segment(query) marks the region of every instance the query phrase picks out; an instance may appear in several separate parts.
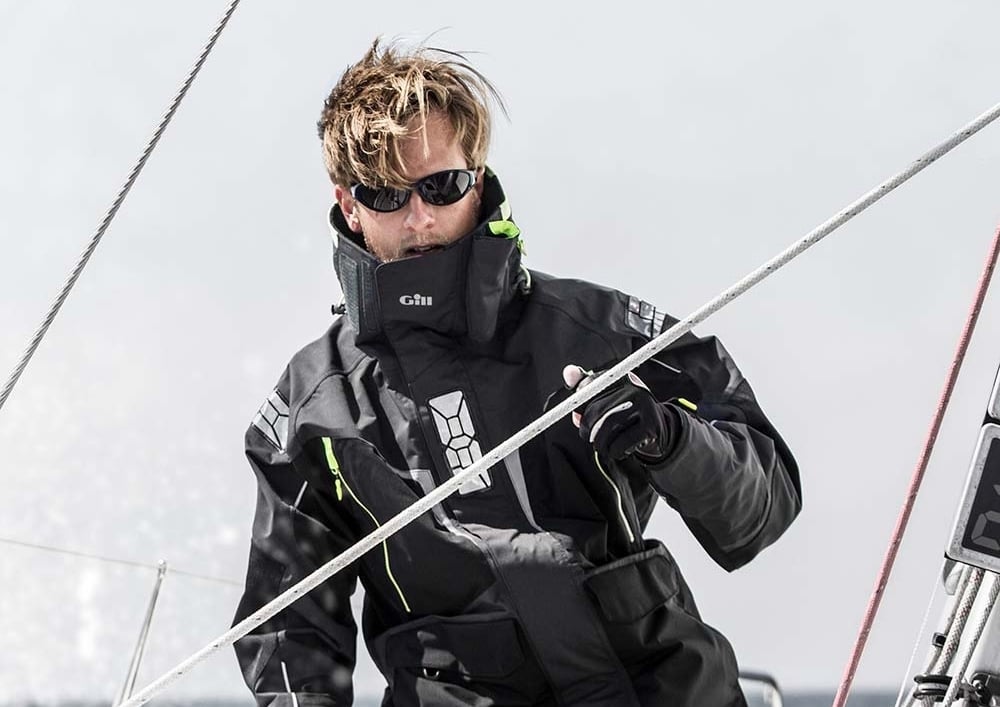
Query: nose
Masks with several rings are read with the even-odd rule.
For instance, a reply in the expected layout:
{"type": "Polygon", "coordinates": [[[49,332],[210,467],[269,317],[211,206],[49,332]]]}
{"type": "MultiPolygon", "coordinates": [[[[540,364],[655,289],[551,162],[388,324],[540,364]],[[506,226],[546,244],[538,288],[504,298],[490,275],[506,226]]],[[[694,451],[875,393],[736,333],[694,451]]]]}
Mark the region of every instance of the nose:
{"type": "Polygon", "coordinates": [[[413,193],[406,206],[406,216],[404,220],[404,227],[413,232],[418,233],[431,230],[435,222],[434,214],[432,208],[425,203],[418,193],[413,193]]]}

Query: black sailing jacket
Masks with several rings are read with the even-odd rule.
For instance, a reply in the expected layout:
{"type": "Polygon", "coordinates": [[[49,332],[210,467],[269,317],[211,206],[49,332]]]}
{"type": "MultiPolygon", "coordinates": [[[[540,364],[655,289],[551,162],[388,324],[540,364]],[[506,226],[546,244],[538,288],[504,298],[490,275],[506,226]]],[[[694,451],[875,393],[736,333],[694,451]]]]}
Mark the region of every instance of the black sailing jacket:
{"type": "MultiPolygon", "coordinates": [[[[664,404],[682,397],[697,404],[697,413],[675,405],[675,450],[656,467],[597,459],[566,418],[362,558],[237,643],[237,657],[260,706],[351,705],[356,629],[349,602],[359,576],[366,591],[362,628],[369,651],[388,683],[383,705],[398,707],[521,705],[724,707],[743,705],[732,648],[720,633],[703,623],[677,566],[662,542],[642,537],[658,495],[675,509],[714,560],[729,571],[747,562],[782,533],[801,508],[798,472],[791,454],[761,411],[747,382],[717,339],[686,336],[636,371],[664,404]]],[[[627,355],[676,321],[643,301],[593,284],[526,271],[520,264],[520,236],[495,175],[487,171],[483,198],[485,219],[472,233],[443,250],[419,257],[379,265],[351,236],[336,206],[331,212],[337,269],[347,308],[323,337],[299,351],[249,429],[245,441],[259,490],[246,587],[236,620],[247,616],[541,414],[551,395],[561,389],[561,370],[568,362],[599,370],[627,355]]]]}

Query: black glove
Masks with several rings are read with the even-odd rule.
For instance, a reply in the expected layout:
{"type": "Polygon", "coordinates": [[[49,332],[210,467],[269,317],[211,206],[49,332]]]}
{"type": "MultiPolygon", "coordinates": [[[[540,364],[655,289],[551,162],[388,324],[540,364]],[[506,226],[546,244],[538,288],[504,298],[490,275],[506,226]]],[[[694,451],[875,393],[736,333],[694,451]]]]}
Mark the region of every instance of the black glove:
{"type": "MultiPolygon", "coordinates": [[[[672,450],[672,431],[678,428],[680,421],[675,416],[679,414],[667,406],[660,404],[638,376],[631,372],[572,414],[573,423],[578,427],[582,439],[593,445],[598,454],[607,459],[619,460],[632,455],[647,463],[662,461],[672,450]]],[[[588,385],[597,375],[573,364],[564,367],[563,378],[567,388],[578,389],[588,385]]]]}

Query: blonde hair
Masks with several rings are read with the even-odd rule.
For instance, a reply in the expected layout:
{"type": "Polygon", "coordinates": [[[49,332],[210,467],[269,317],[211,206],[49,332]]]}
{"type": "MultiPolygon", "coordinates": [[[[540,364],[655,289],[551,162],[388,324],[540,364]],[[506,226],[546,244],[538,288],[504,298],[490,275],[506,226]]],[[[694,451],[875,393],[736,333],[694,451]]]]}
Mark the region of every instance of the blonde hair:
{"type": "Polygon", "coordinates": [[[484,167],[491,133],[491,119],[488,103],[492,96],[506,116],[502,98],[490,82],[467,62],[463,54],[421,45],[411,50],[401,49],[395,42],[382,47],[378,37],[361,60],[347,69],[327,98],[317,127],[322,140],[324,163],[332,181],[345,187],[360,183],[370,186],[409,187],[400,145],[402,139],[423,133],[425,153],[428,148],[425,128],[429,115],[439,112],[446,117],[471,168],[484,167]]]}

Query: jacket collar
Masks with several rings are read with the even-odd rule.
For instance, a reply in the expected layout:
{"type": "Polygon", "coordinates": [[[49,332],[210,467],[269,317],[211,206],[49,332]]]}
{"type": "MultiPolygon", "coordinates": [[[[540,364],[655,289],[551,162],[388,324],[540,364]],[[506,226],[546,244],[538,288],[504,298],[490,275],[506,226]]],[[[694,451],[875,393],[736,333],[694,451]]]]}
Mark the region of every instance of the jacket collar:
{"type": "Polygon", "coordinates": [[[529,292],[530,280],[527,270],[521,266],[521,232],[511,219],[510,209],[497,176],[488,167],[485,171],[482,211],[486,216],[470,233],[444,248],[422,256],[381,264],[364,247],[359,235],[348,229],[339,205],[334,204],[329,213],[329,223],[334,244],[334,267],[344,295],[347,316],[356,333],[356,343],[363,344],[422,327],[456,338],[466,337],[483,342],[492,339],[503,311],[518,295],[529,292]]]}

